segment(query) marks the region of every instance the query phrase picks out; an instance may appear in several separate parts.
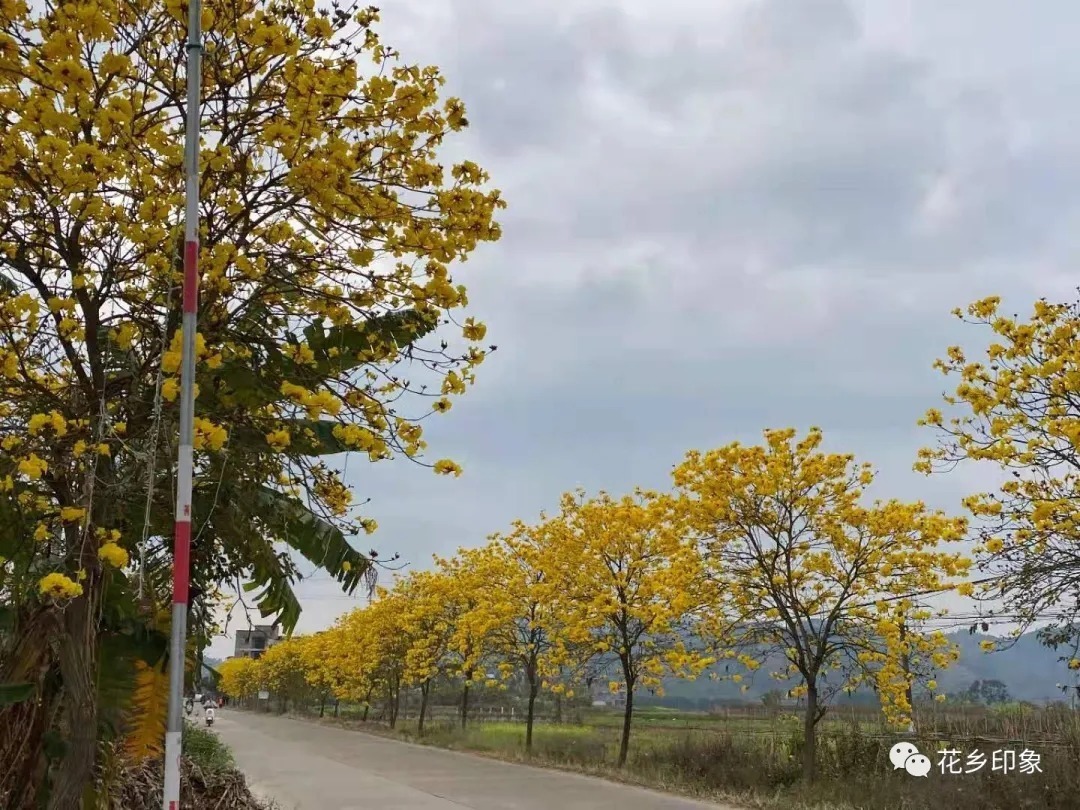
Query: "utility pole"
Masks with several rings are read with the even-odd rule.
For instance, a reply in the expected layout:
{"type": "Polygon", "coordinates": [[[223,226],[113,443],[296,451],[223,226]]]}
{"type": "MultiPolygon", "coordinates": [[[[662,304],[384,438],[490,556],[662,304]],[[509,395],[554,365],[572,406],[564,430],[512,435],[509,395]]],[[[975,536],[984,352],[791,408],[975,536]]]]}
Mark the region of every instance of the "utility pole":
{"type": "Polygon", "coordinates": [[[198,297],[199,213],[199,157],[202,43],[201,20],[201,0],[188,0],[188,28],[186,80],[187,84],[187,113],[185,137],[185,224],[180,411],[173,566],[173,598],[170,651],[168,718],[165,745],[163,810],[180,810],[180,760],[182,747],[183,717],[182,707],[186,657],[187,619],[190,584],[191,506],[192,496],[194,423],[194,394],[198,297]]]}

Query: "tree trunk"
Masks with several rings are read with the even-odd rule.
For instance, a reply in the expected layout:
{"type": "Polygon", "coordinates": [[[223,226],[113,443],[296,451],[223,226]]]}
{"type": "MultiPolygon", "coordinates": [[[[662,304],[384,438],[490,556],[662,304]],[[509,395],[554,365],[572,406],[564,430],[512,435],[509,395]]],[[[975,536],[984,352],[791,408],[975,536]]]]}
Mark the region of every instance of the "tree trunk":
{"type": "Polygon", "coordinates": [[[96,609],[98,579],[91,573],[86,582],[84,595],[75,599],[65,608],[63,621],[67,637],[59,647],[60,672],[63,684],[63,714],[66,748],[53,784],[48,805],[49,810],[77,810],[82,807],[85,793],[91,785],[98,746],[96,675],[97,637],[96,609]]]}
{"type": "MultiPolygon", "coordinates": [[[[913,681],[911,669],[910,653],[904,652],[902,659],[902,667],[905,678],[905,694],[909,709],[909,733],[917,733],[912,685],[913,681]]],[[[907,637],[907,630],[905,622],[901,622],[899,629],[899,638],[902,644],[907,637]]]]}
{"type": "Polygon", "coordinates": [[[422,736],[424,733],[425,718],[427,710],[431,682],[429,680],[422,683],[420,687],[421,695],[421,700],[418,723],[418,735],[422,736]]]}
{"type": "Polygon", "coordinates": [[[43,693],[40,705],[35,699],[7,706],[4,711],[0,711],[0,733],[4,733],[4,739],[0,740],[0,751],[5,752],[4,767],[0,772],[0,802],[5,802],[3,806],[12,810],[37,810],[41,805],[38,797],[46,783],[46,772],[47,762],[44,755],[44,740],[50,708],[56,703],[56,694],[43,693]]]}
{"type": "Polygon", "coordinates": [[[461,728],[465,729],[467,725],[468,717],[469,683],[472,676],[472,672],[468,672],[463,687],[461,709],[461,728]]]}
{"type": "Polygon", "coordinates": [[[816,776],[816,727],[818,719],[818,694],[816,681],[812,681],[812,685],[808,686],[806,711],[804,722],[803,775],[804,782],[812,783],[816,776]]]}
{"type": "Polygon", "coordinates": [[[390,729],[396,728],[396,724],[400,707],[400,689],[391,687],[389,698],[389,713],[390,729]]]}
{"type": "Polygon", "coordinates": [[[562,724],[562,697],[561,693],[555,693],[554,706],[555,715],[554,719],[556,724],[562,724]]]}
{"type": "MultiPolygon", "coordinates": [[[[340,699],[335,698],[334,705],[334,717],[338,718],[339,716],[340,699]]],[[[366,720],[366,714],[367,710],[365,707],[365,715],[364,719],[366,720]]]]}
{"type": "Polygon", "coordinates": [[[533,734],[535,714],[535,703],[538,692],[539,684],[535,674],[530,673],[529,695],[528,696],[526,726],[525,749],[527,755],[531,754],[533,745],[533,734]]]}
{"type": "Polygon", "coordinates": [[[622,734],[621,737],[617,766],[622,768],[627,760],[632,721],[634,685],[632,680],[627,679],[626,688],[626,703],[624,713],[622,734]]]}
{"type": "Polygon", "coordinates": [[[0,803],[15,810],[21,810],[39,807],[36,796],[44,780],[44,736],[57,703],[59,686],[46,676],[53,663],[51,649],[52,641],[62,629],[61,617],[52,607],[21,617],[17,624],[18,639],[0,668],[0,683],[32,682],[38,686],[40,698],[0,707],[0,792],[0,803]]]}
{"type": "Polygon", "coordinates": [[[320,696],[320,700],[319,715],[320,719],[324,717],[326,698],[325,692],[320,696]]]}

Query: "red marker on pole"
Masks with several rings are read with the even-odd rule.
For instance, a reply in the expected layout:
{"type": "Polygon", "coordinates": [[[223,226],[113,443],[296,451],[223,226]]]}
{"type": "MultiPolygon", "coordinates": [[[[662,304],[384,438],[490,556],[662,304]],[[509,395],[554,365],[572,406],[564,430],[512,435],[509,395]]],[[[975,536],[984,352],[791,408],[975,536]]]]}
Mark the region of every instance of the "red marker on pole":
{"type": "Polygon", "coordinates": [[[173,567],[173,598],[170,652],[168,717],[165,746],[163,810],[180,810],[180,763],[183,727],[183,695],[186,655],[187,619],[189,594],[194,425],[194,394],[198,297],[199,213],[199,153],[202,43],[201,30],[201,0],[189,0],[187,56],[187,114],[185,140],[185,227],[179,441],[173,567]]]}

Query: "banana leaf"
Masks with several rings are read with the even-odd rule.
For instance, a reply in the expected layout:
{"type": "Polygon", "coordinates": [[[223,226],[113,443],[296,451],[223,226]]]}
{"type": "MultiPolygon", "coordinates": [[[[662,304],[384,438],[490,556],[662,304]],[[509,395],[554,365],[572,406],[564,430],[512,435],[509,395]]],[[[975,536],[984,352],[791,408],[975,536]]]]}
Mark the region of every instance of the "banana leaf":
{"type": "Polygon", "coordinates": [[[237,403],[250,408],[257,408],[283,400],[279,385],[285,380],[300,381],[311,378],[322,379],[351,371],[365,363],[356,356],[377,344],[388,343],[403,348],[432,332],[438,325],[436,317],[412,311],[388,313],[359,324],[325,328],[320,324],[309,325],[304,331],[307,342],[315,354],[316,364],[314,368],[296,363],[281,352],[275,343],[268,343],[264,348],[264,355],[250,360],[227,360],[213,374],[229,388],[232,397],[237,403]],[[330,349],[337,349],[337,356],[331,357],[330,349]]]}
{"type": "MultiPolygon", "coordinates": [[[[351,594],[362,580],[373,586],[374,569],[370,560],[353,549],[341,531],[312,513],[298,500],[267,487],[260,487],[256,497],[261,522],[271,533],[274,540],[283,543],[309,561],[325,570],[341,584],[344,593],[351,594]]],[[[271,564],[256,565],[252,587],[263,586],[258,598],[259,611],[265,616],[277,612],[284,631],[290,634],[299,619],[301,608],[292,586],[298,578],[289,558],[273,555],[271,564]]]]}
{"type": "Polygon", "coordinates": [[[263,523],[272,530],[275,539],[286,544],[309,561],[325,570],[340,583],[345,594],[352,594],[362,581],[372,585],[373,568],[370,559],[353,549],[343,533],[337,528],[313,513],[297,499],[266,486],[257,488],[255,506],[263,523]]]}

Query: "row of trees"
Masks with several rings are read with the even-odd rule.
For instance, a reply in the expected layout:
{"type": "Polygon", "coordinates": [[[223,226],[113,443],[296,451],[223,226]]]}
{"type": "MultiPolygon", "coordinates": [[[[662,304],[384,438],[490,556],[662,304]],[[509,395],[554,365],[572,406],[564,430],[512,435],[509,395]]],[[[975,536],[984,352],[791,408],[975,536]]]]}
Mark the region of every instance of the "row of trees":
{"type": "MultiPolygon", "coordinates": [[[[998,615],[1023,629],[1039,621],[1042,641],[1062,651],[1070,670],[1080,669],[1080,532],[1076,506],[1080,476],[1080,305],[1037,301],[1028,319],[1002,314],[1000,299],[991,296],[954,315],[993,334],[980,359],[955,346],[935,365],[955,383],[942,409],[930,409],[920,423],[937,432],[938,443],[920,452],[916,471],[943,474],[963,463],[989,463],[1008,474],[999,489],[965,498],[970,521],[929,511],[921,504],[862,501],[874,474],[848,457],[822,453],[817,430],[797,440],[794,431],[769,431],[759,447],[732,445],[706,453],[691,453],[675,471],[673,494],[638,493],[628,498],[565,496],[558,514],[492,538],[487,546],[438,563],[433,573],[415,574],[324,633],[297,640],[274,654],[294,661],[303,682],[343,698],[367,702],[381,694],[395,705],[402,686],[421,684],[441,667],[468,688],[486,655],[499,662],[500,679],[518,671],[531,689],[561,691],[602,671],[615,671],[612,687],[628,691],[623,756],[629,733],[634,687],[654,687],[662,674],[694,675],[716,657],[732,680],[751,677],[772,650],[784,656],[788,671],[769,674],[801,678],[806,699],[807,773],[812,775],[814,727],[836,692],[869,683],[876,687],[886,714],[899,724],[909,715],[914,685],[955,660],[956,652],[941,633],[921,627],[930,614],[917,595],[947,590],[978,600],[985,619],[998,615]],[[439,632],[421,632],[423,605],[437,607],[427,618],[439,632]],[[956,549],[971,548],[973,564],[956,549]]],[[[276,683],[259,663],[226,662],[224,683],[236,694],[276,683]],[[232,679],[232,668],[246,668],[248,680],[232,679]]]]}
{"type": "Polygon", "coordinates": [[[432,571],[415,572],[379,592],[369,606],[345,615],[331,630],[276,645],[258,661],[231,660],[222,665],[222,689],[238,698],[266,688],[280,693],[302,683],[340,699],[369,704],[378,697],[393,724],[403,687],[420,690],[422,731],[431,685],[440,677],[460,683],[462,720],[467,717],[469,688],[497,673],[496,682],[519,677],[527,685],[526,748],[531,750],[535,700],[541,690],[564,691],[596,676],[610,679],[610,688],[626,695],[618,763],[626,762],[636,692],[660,689],[663,677],[696,677],[708,668],[738,682],[753,677],[766,661],[784,660],[782,671],[760,674],[801,682],[795,692],[804,698],[805,772],[813,777],[816,727],[836,694],[866,686],[876,689],[889,720],[902,725],[910,721],[912,688],[958,655],[942,633],[924,628],[932,613],[915,595],[958,588],[971,564],[956,548],[966,535],[966,522],[914,503],[865,499],[875,473],[849,456],[822,451],[820,430],[799,437],[794,430],[768,430],[759,446],[733,444],[707,453],[691,452],[675,470],[672,493],[637,491],[627,496],[564,494],[557,514],[544,515],[534,524],[518,523],[483,546],[437,562],[432,571]]]}

